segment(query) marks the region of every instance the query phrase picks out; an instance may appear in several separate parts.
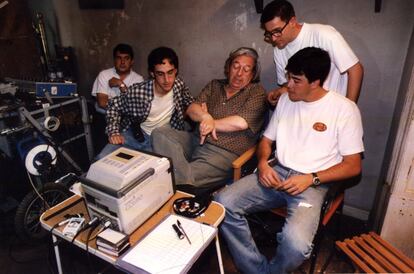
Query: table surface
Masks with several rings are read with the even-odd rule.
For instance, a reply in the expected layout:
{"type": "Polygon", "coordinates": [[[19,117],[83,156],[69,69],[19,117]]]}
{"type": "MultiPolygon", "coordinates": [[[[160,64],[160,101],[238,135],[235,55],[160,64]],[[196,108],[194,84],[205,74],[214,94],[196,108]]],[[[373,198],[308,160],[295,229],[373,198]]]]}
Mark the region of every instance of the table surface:
{"type": "MultiPolygon", "coordinates": [[[[40,221],[44,229],[49,230],[56,224],[64,220],[65,220],[64,215],[68,214],[83,213],[86,223],[90,220],[85,202],[84,202],[82,196],[74,195],[61,203],[49,209],[42,214],[40,218],[40,221]],[[58,211],[66,207],[72,204],[74,205],[61,212],[58,211]]],[[[139,240],[156,226],[162,220],[169,214],[175,214],[172,207],[173,202],[178,198],[185,197],[189,197],[192,195],[179,191],[177,191],[164,205],[145,222],[130,235],[129,240],[131,247],[135,245],[139,240]]],[[[216,227],[219,225],[224,218],[225,210],[221,204],[213,201],[205,212],[200,216],[194,219],[196,221],[209,224],[216,227]]],[[[91,239],[88,244],[88,251],[93,254],[113,264],[117,259],[119,257],[112,256],[98,250],[96,244],[96,239],[91,239]]],[[[86,250],[86,241],[88,234],[89,228],[78,235],[74,242],[74,244],[86,250]]],[[[62,234],[64,225],[53,230],[54,234],[68,241],[72,239],[62,234]]],[[[94,231],[92,235],[96,234],[94,231]]]]}

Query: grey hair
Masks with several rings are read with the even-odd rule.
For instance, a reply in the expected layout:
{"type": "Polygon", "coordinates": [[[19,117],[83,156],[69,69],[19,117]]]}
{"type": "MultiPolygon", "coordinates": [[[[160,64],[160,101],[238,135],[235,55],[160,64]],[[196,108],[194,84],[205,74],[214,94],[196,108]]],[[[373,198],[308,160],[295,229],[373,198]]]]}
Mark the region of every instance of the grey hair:
{"type": "Polygon", "coordinates": [[[233,61],[238,57],[244,55],[252,57],[254,61],[253,75],[252,80],[251,82],[256,83],[260,81],[260,76],[261,68],[257,51],[255,49],[247,47],[241,47],[237,49],[232,51],[227,59],[225,63],[224,70],[224,74],[228,80],[229,76],[230,67],[233,61]]]}

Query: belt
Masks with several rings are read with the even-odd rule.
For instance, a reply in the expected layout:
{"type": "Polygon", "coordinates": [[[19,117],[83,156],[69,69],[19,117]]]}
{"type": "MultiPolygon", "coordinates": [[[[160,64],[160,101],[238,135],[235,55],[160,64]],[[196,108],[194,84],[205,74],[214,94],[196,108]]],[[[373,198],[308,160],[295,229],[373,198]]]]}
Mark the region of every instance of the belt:
{"type": "Polygon", "coordinates": [[[269,164],[270,166],[274,166],[276,165],[280,168],[288,172],[293,172],[298,174],[302,174],[302,173],[295,170],[287,167],[283,165],[275,158],[271,160],[270,159],[269,164]]]}

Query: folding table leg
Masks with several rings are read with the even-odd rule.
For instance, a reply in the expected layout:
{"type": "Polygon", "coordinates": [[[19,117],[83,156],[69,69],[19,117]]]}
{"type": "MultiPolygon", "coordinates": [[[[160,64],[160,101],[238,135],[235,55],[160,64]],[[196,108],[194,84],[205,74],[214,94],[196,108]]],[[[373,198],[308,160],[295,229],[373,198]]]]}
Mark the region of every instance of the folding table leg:
{"type": "Polygon", "coordinates": [[[217,256],[218,261],[219,265],[220,271],[221,274],[224,274],[224,270],[222,258],[221,253],[220,245],[218,235],[216,235],[215,240],[217,256]]]}
{"type": "Polygon", "coordinates": [[[56,236],[52,234],[52,239],[54,247],[55,254],[57,267],[58,271],[59,274],[63,274],[61,263],[59,250],[58,245],[58,240],[56,236]]]}

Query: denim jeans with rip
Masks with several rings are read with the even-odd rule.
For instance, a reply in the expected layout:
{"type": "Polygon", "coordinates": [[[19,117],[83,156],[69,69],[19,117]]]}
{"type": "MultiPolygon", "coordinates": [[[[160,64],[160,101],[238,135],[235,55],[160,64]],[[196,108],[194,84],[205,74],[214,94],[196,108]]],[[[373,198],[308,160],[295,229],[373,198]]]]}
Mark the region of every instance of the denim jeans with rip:
{"type": "MultiPolygon", "coordinates": [[[[312,250],[312,242],[318,227],[320,212],[324,197],[328,189],[327,186],[310,187],[300,194],[293,196],[283,191],[264,187],[258,180],[257,174],[251,174],[232,184],[216,195],[215,200],[224,205],[226,212],[225,218],[220,228],[222,235],[226,241],[234,262],[239,270],[244,273],[288,273],[299,267],[305,259],[309,258],[312,250]],[[287,206],[288,216],[281,232],[276,235],[278,245],[275,256],[269,261],[258,249],[253,238],[245,215],[282,206],[287,206]]],[[[275,168],[282,182],[291,176],[301,174],[276,164],[275,168]]]]}

